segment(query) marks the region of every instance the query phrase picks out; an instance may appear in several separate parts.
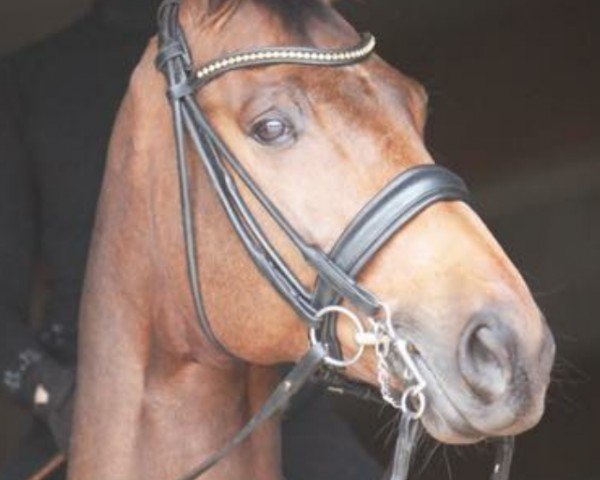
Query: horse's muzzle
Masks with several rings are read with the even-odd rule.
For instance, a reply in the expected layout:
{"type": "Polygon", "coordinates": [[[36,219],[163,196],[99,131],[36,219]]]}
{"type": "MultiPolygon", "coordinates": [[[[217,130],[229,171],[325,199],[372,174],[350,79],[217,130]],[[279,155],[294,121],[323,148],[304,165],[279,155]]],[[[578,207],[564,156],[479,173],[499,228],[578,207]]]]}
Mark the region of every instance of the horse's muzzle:
{"type": "Polygon", "coordinates": [[[470,395],[479,405],[475,421],[479,430],[486,432],[503,433],[527,429],[538,421],[543,409],[543,401],[550,377],[550,371],[553,365],[555,349],[554,339],[542,318],[542,333],[533,339],[524,332],[518,332],[518,325],[514,319],[506,318],[506,314],[500,309],[487,309],[473,315],[461,334],[457,355],[458,369],[464,383],[468,387],[470,395]]]}

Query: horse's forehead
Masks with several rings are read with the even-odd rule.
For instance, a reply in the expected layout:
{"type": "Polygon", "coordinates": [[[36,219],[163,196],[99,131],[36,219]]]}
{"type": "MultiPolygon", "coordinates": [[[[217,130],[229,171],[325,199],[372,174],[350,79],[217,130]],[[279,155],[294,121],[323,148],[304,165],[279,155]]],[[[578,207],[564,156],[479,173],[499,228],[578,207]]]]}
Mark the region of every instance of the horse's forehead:
{"type": "Polygon", "coordinates": [[[348,129],[354,127],[362,133],[390,131],[405,125],[410,115],[410,82],[403,82],[403,77],[388,69],[383,69],[376,64],[383,63],[379,59],[348,67],[280,66],[274,66],[232,72],[210,84],[201,93],[201,100],[206,109],[214,114],[223,115],[231,120],[243,122],[247,112],[263,108],[282,107],[289,103],[296,104],[311,121],[338,125],[348,129]]]}
{"type": "MultiPolygon", "coordinates": [[[[243,106],[270,93],[268,86],[276,85],[296,91],[308,100],[313,121],[335,130],[342,128],[360,137],[365,141],[385,139],[403,130],[410,115],[409,97],[412,83],[380,59],[374,58],[352,66],[338,67],[276,66],[246,69],[231,72],[204,87],[200,93],[203,106],[208,112],[221,117],[216,123],[243,121],[243,106]]],[[[332,10],[326,15],[305,15],[303,29],[290,28],[275,11],[269,8],[269,2],[244,1],[235,9],[205,25],[201,36],[194,36],[192,47],[201,47],[203,55],[196,61],[203,63],[221,55],[237,51],[276,45],[311,45],[323,48],[335,48],[353,46],[360,36],[332,10]]],[[[326,135],[330,129],[322,129],[326,135]]]]}
{"type": "Polygon", "coordinates": [[[212,50],[212,57],[238,50],[278,45],[301,45],[333,48],[346,46],[358,40],[358,34],[337,12],[326,3],[319,0],[298,2],[291,2],[293,6],[283,7],[277,5],[286,1],[247,0],[226,2],[220,12],[207,15],[192,8],[187,10],[182,22],[189,33],[195,32],[199,36],[198,41],[204,45],[203,50],[205,54],[212,50]]]}
{"type": "Polygon", "coordinates": [[[295,30],[287,29],[280,17],[260,2],[250,1],[242,1],[237,3],[236,9],[232,7],[219,13],[205,16],[203,21],[198,21],[198,16],[189,15],[190,23],[188,31],[193,32],[200,26],[198,42],[208,57],[215,57],[223,54],[250,48],[279,44],[284,44],[296,41],[295,30]]]}

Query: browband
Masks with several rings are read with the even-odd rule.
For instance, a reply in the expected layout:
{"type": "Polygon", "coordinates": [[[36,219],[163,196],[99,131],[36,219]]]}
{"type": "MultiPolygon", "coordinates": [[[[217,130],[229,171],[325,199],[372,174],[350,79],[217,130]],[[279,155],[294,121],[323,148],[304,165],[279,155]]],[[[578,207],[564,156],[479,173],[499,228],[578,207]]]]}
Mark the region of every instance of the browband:
{"type": "Polygon", "coordinates": [[[226,55],[216,59],[200,67],[195,73],[193,82],[194,88],[199,88],[219,76],[231,70],[259,66],[278,64],[283,64],[337,66],[343,66],[362,61],[374,51],[376,44],[375,38],[369,33],[362,33],[360,43],[350,48],[328,49],[316,49],[312,47],[268,47],[260,49],[254,49],[226,55]]]}

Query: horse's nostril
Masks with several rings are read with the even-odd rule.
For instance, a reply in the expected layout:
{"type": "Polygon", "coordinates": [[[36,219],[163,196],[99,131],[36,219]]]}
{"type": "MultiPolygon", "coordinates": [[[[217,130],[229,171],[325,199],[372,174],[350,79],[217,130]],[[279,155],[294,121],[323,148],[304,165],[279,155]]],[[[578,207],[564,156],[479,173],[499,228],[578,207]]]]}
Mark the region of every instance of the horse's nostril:
{"type": "Polygon", "coordinates": [[[509,386],[513,372],[513,361],[515,345],[513,335],[509,329],[496,320],[483,322],[479,319],[473,319],[464,331],[459,348],[458,362],[461,373],[465,381],[476,395],[486,403],[492,403],[503,395],[509,386]]]}

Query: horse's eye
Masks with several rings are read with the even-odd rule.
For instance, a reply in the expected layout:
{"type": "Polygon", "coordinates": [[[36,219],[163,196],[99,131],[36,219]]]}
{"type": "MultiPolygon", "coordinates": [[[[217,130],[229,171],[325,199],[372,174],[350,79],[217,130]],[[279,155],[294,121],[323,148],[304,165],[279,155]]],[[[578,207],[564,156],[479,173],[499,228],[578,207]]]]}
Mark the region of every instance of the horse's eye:
{"type": "Polygon", "coordinates": [[[263,145],[281,145],[295,138],[294,129],[290,122],[279,118],[268,118],[266,119],[262,119],[254,124],[251,131],[253,138],[263,145]]]}

